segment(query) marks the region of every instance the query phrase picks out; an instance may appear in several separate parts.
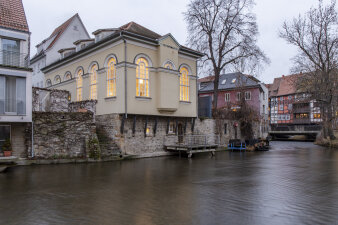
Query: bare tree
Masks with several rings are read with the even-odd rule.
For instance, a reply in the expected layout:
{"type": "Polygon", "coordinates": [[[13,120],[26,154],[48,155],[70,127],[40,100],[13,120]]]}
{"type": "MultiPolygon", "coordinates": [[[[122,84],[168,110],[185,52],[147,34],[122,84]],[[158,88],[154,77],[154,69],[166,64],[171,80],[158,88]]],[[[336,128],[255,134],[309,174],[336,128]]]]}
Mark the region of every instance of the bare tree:
{"type": "MultiPolygon", "coordinates": [[[[188,45],[205,54],[203,64],[215,74],[214,85],[214,97],[213,108],[217,110],[217,102],[219,79],[220,72],[225,70],[229,71],[236,68],[246,69],[256,67],[263,62],[268,62],[267,58],[257,45],[258,30],[255,16],[251,11],[254,4],[253,0],[191,0],[187,12],[184,13],[188,26],[188,34],[189,32],[188,45]]],[[[245,71],[239,71],[244,73],[245,71]]]]}
{"type": "Polygon", "coordinates": [[[289,43],[298,47],[299,53],[293,58],[294,64],[293,72],[303,72],[303,75],[297,84],[299,91],[307,93],[318,102],[322,110],[323,120],[323,129],[324,139],[329,135],[331,139],[335,139],[333,131],[334,116],[335,104],[337,104],[337,86],[338,46],[338,17],[336,9],[336,0],[332,0],[329,5],[324,5],[322,0],[319,0],[318,7],[310,9],[305,15],[294,18],[292,22],[284,22],[283,28],[280,32],[280,37],[284,39],[289,43]]]}

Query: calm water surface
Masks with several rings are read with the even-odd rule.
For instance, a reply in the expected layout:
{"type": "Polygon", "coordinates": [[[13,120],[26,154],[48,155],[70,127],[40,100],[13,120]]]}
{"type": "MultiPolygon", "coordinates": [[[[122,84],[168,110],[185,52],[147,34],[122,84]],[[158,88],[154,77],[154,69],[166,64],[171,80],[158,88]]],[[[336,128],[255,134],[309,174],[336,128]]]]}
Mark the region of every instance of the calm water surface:
{"type": "Polygon", "coordinates": [[[206,224],[214,225],[221,224],[338,224],[338,151],[318,147],[310,143],[288,142],[273,142],[273,148],[268,152],[240,153],[217,153],[215,158],[211,158],[207,155],[197,155],[192,159],[174,157],[146,159],[98,164],[60,165],[22,167],[12,168],[6,173],[0,175],[0,224],[119,224],[161,224],[165,225],[206,224]]]}

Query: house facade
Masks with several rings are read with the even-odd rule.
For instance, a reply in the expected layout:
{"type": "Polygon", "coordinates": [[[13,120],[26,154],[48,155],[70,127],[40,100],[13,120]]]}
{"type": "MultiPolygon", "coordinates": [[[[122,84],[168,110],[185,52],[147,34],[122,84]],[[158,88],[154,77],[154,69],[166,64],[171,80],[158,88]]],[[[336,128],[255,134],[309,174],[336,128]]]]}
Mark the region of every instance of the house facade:
{"type": "Polygon", "coordinates": [[[97,100],[96,111],[96,122],[108,135],[110,139],[115,140],[121,148],[134,153],[142,148],[146,151],[156,151],[157,146],[154,142],[164,142],[161,136],[173,132],[185,133],[188,126],[192,127],[192,119],[197,117],[197,70],[196,63],[202,54],[179,44],[171,34],[162,36],[134,22],[125,25],[115,29],[102,29],[94,32],[95,40],[89,42],[85,48],[78,48],[82,41],[75,42],[74,48],[62,49],[60,52],[62,59],[42,69],[45,74],[45,83],[48,88],[66,90],[70,92],[72,101],[97,100]],[[126,139],[126,135],[136,140],[133,147],[126,139]]]}
{"type": "Polygon", "coordinates": [[[297,81],[303,74],[293,74],[295,75],[284,76],[275,78],[273,83],[269,85],[269,113],[270,123],[273,128],[295,125],[309,125],[320,124],[322,121],[320,110],[315,100],[310,99],[308,95],[297,90],[296,85],[297,81]]]}
{"type": "MultiPolygon", "coordinates": [[[[235,111],[240,108],[240,102],[243,94],[244,98],[247,104],[252,107],[260,118],[260,136],[265,136],[268,130],[268,90],[264,84],[259,81],[259,80],[252,76],[245,75],[241,73],[230,73],[220,75],[219,85],[218,104],[218,108],[228,107],[235,111]]],[[[213,101],[214,81],[214,76],[211,76],[199,79],[199,97],[202,102],[204,98],[211,98],[211,102],[213,101]]]]}
{"type": "Polygon", "coordinates": [[[54,30],[50,36],[41,42],[36,46],[37,52],[30,61],[30,66],[33,70],[33,86],[42,88],[45,87],[44,80],[44,75],[41,69],[54,62],[60,59],[60,55],[58,50],[67,48],[74,47],[74,42],[80,40],[86,40],[91,39],[79,15],[76,14],[70,18],[54,30]]]}
{"type": "Polygon", "coordinates": [[[30,34],[22,2],[21,0],[10,0],[6,1],[1,1],[0,14],[0,157],[3,155],[2,148],[4,142],[10,140],[12,145],[13,155],[19,157],[25,157],[25,145],[24,140],[26,127],[32,122],[32,72],[29,66],[29,56],[30,34]]]}

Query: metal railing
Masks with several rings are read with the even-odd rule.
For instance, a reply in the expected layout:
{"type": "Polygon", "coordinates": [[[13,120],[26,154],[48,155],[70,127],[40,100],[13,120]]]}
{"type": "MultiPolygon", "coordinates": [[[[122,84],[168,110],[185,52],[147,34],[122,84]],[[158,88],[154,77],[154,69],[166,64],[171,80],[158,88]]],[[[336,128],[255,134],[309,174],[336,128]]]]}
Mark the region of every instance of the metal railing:
{"type": "Polygon", "coordinates": [[[216,146],[220,145],[220,139],[219,135],[168,135],[164,137],[164,145],[167,146],[174,146],[172,145],[181,146],[191,147],[198,146],[216,146]]]}
{"type": "Polygon", "coordinates": [[[9,66],[15,67],[28,68],[28,63],[29,57],[28,59],[28,54],[26,54],[15,52],[5,50],[1,50],[3,51],[0,51],[0,65],[9,66]]]}

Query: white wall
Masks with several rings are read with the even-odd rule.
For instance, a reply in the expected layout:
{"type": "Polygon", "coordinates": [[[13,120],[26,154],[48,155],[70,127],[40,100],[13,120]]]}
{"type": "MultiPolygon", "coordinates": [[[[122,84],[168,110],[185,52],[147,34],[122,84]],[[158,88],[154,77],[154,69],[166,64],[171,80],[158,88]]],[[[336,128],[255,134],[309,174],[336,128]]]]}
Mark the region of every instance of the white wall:
{"type": "MultiPolygon", "coordinates": [[[[56,42],[53,47],[45,51],[45,57],[31,64],[31,68],[33,68],[33,86],[40,87],[45,87],[44,79],[44,75],[40,69],[60,59],[60,53],[58,53],[59,49],[74,47],[74,42],[80,39],[89,39],[90,37],[87,32],[85,28],[78,17],[75,17],[61,36],[56,42]],[[44,86],[41,86],[41,81],[44,86]]],[[[46,49],[54,38],[52,38],[43,45],[43,49],[46,49]]],[[[41,47],[37,48],[41,51],[41,47]]]]}

